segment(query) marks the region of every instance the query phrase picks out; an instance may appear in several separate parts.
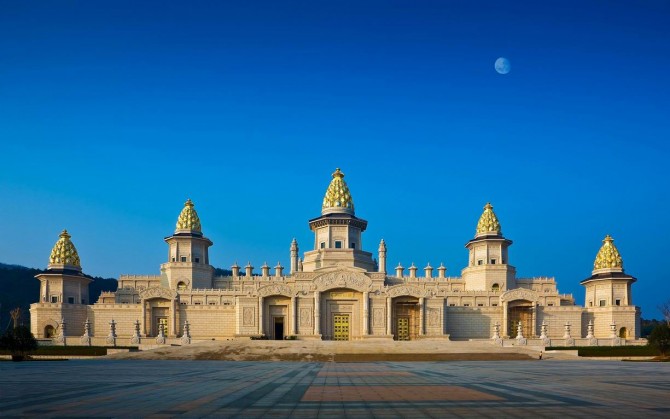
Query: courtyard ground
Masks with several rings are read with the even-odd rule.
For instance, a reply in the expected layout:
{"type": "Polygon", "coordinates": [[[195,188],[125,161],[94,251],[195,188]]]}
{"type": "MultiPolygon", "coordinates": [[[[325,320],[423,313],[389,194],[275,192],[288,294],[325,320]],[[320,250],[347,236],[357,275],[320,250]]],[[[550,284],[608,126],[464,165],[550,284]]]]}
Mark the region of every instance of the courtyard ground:
{"type": "Polygon", "coordinates": [[[79,361],[51,362],[0,363],[0,417],[157,417],[336,417],[562,417],[670,417],[670,364],[590,361],[399,362],[254,362],[95,359],[79,361]]]}

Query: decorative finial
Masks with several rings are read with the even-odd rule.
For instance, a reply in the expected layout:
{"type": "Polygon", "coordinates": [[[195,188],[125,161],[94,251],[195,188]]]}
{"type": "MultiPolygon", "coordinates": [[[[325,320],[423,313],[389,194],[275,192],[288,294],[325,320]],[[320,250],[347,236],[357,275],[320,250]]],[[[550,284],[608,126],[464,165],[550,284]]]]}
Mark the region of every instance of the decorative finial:
{"type": "Polygon", "coordinates": [[[493,206],[489,203],[487,203],[484,208],[484,210],[478,222],[476,231],[476,235],[483,235],[489,233],[502,234],[500,224],[493,210],[493,206]]]}
{"type": "Polygon", "coordinates": [[[196,211],[194,208],[194,204],[189,197],[185,203],[183,208],[178,218],[176,226],[176,230],[188,230],[197,232],[201,232],[201,225],[200,220],[196,211]]]}
{"type": "Polygon", "coordinates": [[[343,180],[344,175],[338,167],[332,175],[332,179],[325,194],[322,206],[322,214],[333,212],[346,212],[354,214],[354,203],[348,187],[345,181],[343,180]]]}
{"type": "Polygon", "coordinates": [[[71,237],[65,228],[60,234],[58,240],[55,244],[51,252],[49,260],[49,265],[69,265],[80,271],[81,267],[80,259],[77,251],[70,239],[71,237]]]}
{"type": "Polygon", "coordinates": [[[603,244],[598,253],[594,262],[594,270],[603,269],[619,269],[623,270],[623,261],[618,250],[614,244],[614,240],[610,235],[606,235],[602,242],[603,244]]]}

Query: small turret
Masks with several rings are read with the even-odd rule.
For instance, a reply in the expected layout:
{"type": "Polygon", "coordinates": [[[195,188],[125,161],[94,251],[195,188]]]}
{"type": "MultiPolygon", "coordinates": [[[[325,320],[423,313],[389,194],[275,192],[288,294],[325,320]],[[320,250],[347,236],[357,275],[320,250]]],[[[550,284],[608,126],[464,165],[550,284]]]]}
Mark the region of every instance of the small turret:
{"type": "Polygon", "coordinates": [[[290,268],[291,270],[291,274],[293,274],[298,271],[299,259],[299,250],[297,240],[294,238],[291,243],[290,250],[290,256],[291,264],[290,268]]]}
{"type": "Polygon", "coordinates": [[[465,283],[466,290],[473,291],[487,291],[495,288],[504,290],[513,289],[515,285],[515,268],[509,264],[508,255],[508,247],[513,243],[502,235],[501,225],[490,203],[486,203],[477,224],[475,237],[467,243],[466,247],[469,251],[469,264],[462,272],[462,276],[465,283]]]}
{"type": "Polygon", "coordinates": [[[384,240],[382,239],[379,246],[378,253],[378,271],[382,273],[386,273],[386,256],[387,250],[386,245],[384,240]]]}
{"type": "MultiPolygon", "coordinates": [[[[54,318],[61,319],[61,324],[72,325],[67,329],[68,336],[73,334],[80,335],[83,331],[83,323],[78,319],[86,317],[86,305],[90,304],[89,295],[89,284],[93,281],[82,273],[80,258],[67,230],[63,230],[51,251],[46,271],[35,276],[40,282],[40,294],[39,303],[31,306],[31,332],[37,337],[48,337],[45,327],[53,327],[54,318]],[[34,311],[36,305],[44,305],[50,308],[46,311],[34,311]]],[[[61,338],[65,339],[65,331],[63,327],[61,338]]]]}
{"type": "Polygon", "coordinates": [[[208,248],[213,244],[210,240],[203,236],[200,219],[191,200],[187,199],[178,217],[174,234],[164,239],[169,247],[169,258],[167,262],[161,265],[161,271],[163,275],[163,286],[172,289],[207,289],[212,287],[213,269],[209,264],[208,248]]]}
{"type": "Polygon", "coordinates": [[[638,279],[625,273],[623,267],[623,260],[611,236],[606,235],[594,261],[592,275],[580,282],[585,288],[585,305],[589,313],[589,320],[594,320],[594,335],[597,339],[610,337],[612,331],[608,330],[609,326],[615,322],[620,329],[615,333],[620,337],[634,337],[639,338],[640,334],[639,316],[640,316],[639,308],[633,306],[632,295],[632,284],[638,279]],[[632,312],[633,316],[623,316],[627,312],[632,312]]]}

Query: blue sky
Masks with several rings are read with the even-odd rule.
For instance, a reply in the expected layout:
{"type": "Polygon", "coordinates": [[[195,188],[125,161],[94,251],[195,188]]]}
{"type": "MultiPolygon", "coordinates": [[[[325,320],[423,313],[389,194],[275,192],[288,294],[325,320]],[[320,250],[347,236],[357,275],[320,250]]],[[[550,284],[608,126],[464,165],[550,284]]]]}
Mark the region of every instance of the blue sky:
{"type": "Polygon", "coordinates": [[[0,2],[0,187],[4,236],[0,242],[1,262],[43,267],[61,228],[69,228],[88,274],[117,277],[121,273],[156,273],[167,254],[163,238],[169,235],[186,198],[194,199],[206,235],[214,241],[209,258],[217,268],[245,262],[289,265],[289,244],[295,236],[304,252],[314,244],[306,221],[319,215],[322,198],[334,168],[341,167],[352,192],[358,216],[370,221],[362,246],[375,253],[381,237],[387,241],[389,264],[446,265],[450,275],[459,275],[468,258],[463,246],[472,236],[484,203],[492,201],[507,237],[515,241],[509,258],[520,276],[556,276],[560,290],[583,304],[584,292],[578,281],[588,277],[604,234],[613,234],[628,273],[638,277],[632,296],[647,318],[660,316],[655,307],[670,298],[665,238],[670,235],[667,221],[670,114],[670,3],[664,1],[518,2],[373,1],[291,2],[4,2],[0,2]],[[493,62],[502,55],[510,60],[513,70],[507,75],[496,74],[493,62]]]}

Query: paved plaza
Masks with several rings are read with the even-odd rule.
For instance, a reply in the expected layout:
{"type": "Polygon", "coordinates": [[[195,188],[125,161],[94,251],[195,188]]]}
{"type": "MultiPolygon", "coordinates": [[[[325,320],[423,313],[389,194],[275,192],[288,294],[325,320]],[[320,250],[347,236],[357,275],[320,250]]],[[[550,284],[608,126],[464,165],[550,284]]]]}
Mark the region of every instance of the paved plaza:
{"type": "Polygon", "coordinates": [[[508,361],[486,362],[401,362],[339,363],[184,361],[75,360],[58,362],[0,362],[0,417],[203,417],[446,417],[620,417],[634,415],[649,417],[670,417],[670,364],[608,361],[508,361]]]}

